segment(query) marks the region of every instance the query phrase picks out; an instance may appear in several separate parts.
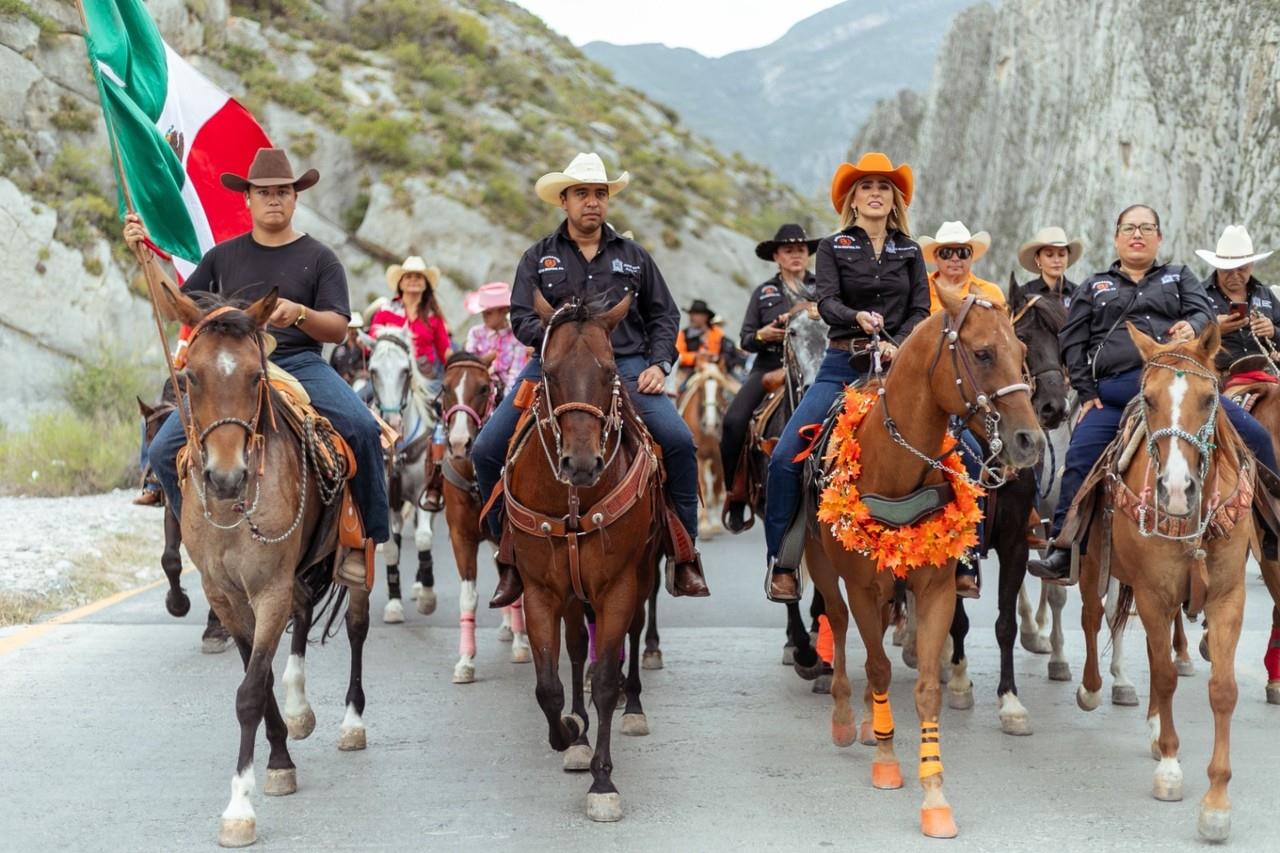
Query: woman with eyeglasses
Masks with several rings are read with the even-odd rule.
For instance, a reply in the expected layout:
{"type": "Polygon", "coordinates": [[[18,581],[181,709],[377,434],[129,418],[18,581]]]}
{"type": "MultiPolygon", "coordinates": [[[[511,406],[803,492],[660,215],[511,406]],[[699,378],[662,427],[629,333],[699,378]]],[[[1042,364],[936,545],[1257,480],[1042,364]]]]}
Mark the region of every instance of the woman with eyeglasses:
{"type": "MultiPolygon", "coordinates": [[[[1055,540],[1046,558],[1028,562],[1030,574],[1057,583],[1070,582],[1070,543],[1055,542],[1072,501],[1091,468],[1117,433],[1125,406],[1139,393],[1143,362],[1125,327],[1126,321],[1161,343],[1191,340],[1217,319],[1204,287],[1187,266],[1157,262],[1156,257],[1162,238],[1159,216],[1153,208],[1138,203],[1123,210],[1116,223],[1114,243],[1118,258],[1109,269],[1085,279],[1072,299],[1066,324],[1061,333],[1063,357],[1082,409],[1067,452],[1059,502],[1054,515],[1052,532],[1055,540]]],[[[1269,434],[1243,409],[1222,396],[1220,406],[1258,461],[1274,472],[1277,463],[1269,434]]]]}

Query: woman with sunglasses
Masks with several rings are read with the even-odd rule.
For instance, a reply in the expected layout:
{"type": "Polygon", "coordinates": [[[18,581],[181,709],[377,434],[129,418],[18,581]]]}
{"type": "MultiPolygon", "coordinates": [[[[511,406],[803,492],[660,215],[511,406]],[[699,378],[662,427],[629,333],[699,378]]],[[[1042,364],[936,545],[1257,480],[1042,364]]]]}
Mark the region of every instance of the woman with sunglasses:
{"type": "MultiPolygon", "coordinates": [[[[883,153],[865,153],[857,164],[844,163],[836,170],[831,187],[831,203],[841,217],[840,231],[818,242],[816,266],[816,291],[818,312],[829,327],[829,347],[815,379],[785,427],[770,459],[765,527],[770,578],[766,590],[771,601],[798,601],[797,565],[779,565],[778,557],[784,534],[796,514],[802,487],[803,463],[794,461],[807,445],[800,428],[821,422],[843,388],[860,376],[850,360],[855,352],[866,350],[876,332],[900,342],[928,315],[929,294],[920,247],[910,236],[907,209],[913,194],[912,169],[904,163],[895,168],[883,153]]],[[[888,361],[897,349],[887,337],[881,338],[881,354],[888,361]]]]}
{"type": "MultiPolygon", "coordinates": [[[[1070,584],[1070,542],[1056,542],[1070,505],[1090,469],[1117,433],[1125,406],[1139,393],[1143,362],[1125,327],[1126,321],[1161,343],[1191,340],[1216,320],[1214,309],[1201,283],[1187,266],[1157,262],[1156,256],[1162,240],[1159,216],[1150,206],[1138,204],[1126,208],[1117,219],[1114,240],[1118,258],[1109,269],[1085,280],[1072,299],[1066,324],[1061,333],[1063,358],[1080,402],[1080,415],[1066,455],[1059,502],[1053,518],[1053,544],[1044,560],[1031,560],[1027,568],[1032,575],[1055,583],[1070,584]]],[[[1240,407],[1221,396],[1219,405],[1260,463],[1275,472],[1276,460],[1269,433],[1240,407]]]]}

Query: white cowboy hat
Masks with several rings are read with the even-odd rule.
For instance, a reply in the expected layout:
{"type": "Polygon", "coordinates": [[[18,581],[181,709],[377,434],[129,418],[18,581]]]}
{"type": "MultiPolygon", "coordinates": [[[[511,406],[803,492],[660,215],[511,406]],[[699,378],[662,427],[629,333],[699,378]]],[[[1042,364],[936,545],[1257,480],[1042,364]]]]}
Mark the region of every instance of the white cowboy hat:
{"type": "Polygon", "coordinates": [[[972,260],[976,261],[986,252],[990,245],[991,240],[988,232],[982,231],[972,234],[961,221],[945,221],[934,237],[923,236],[919,240],[924,260],[931,263],[937,263],[935,256],[936,249],[945,245],[968,245],[972,250],[972,260]]]}
{"type": "Polygon", "coordinates": [[[624,172],[612,181],[607,177],[604,164],[598,153],[578,153],[563,172],[554,172],[543,175],[535,184],[535,191],[539,198],[549,204],[560,206],[560,194],[569,187],[585,184],[607,185],[610,197],[628,186],[630,178],[629,173],[624,172]]]}
{"type": "Polygon", "coordinates": [[[394,292],[398,290],[400,280],[406,273],[419,273],[424,275],[433,291],[437,286],[440,278],[440,270],[435,266],[428,267],[421,256],[410,256],[401,264],[394,264],[388,267],[386,276],[390,289],[394,292]]]}
{"type": "Polygon", "coordinates": [[[1018,250],[1018,260],[1023,268],[1034,273],[1039,273],[1040,269],[1035,265],[1035,256],[1042,247],[1062,247],[1068,250],[1067,267],[1071,266],[1080,258],[1083,248],[1082,240],[1078,239],[1068,241],[1066,233],[1060,226],[1049,226],[1039,230],[1032,239],[1022,244],[1018,250]]]}
{"type": "Polygon", "coordinates": [[[1206,250],[1195,250],[1198,256],[1213,267],[1220,270],[1229,270],[1241,267],[1269,257],[1274,251],[1255,253],[1252,240],[1244,225],[1229,225],[1224,230],[1213,253],[1206,250]]]}
{"type": "Polygon", "coordinates": [[[365,324],[363,316],[360,311],[352,311],[347,328],[359,329],[363,328],[365,324]]]}

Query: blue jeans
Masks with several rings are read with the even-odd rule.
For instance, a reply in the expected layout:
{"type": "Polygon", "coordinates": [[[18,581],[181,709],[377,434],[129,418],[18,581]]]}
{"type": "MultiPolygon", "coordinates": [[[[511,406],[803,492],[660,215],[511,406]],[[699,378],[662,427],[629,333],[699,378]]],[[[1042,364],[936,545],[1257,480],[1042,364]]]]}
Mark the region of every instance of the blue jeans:
{"type": "MultiPolygon", "coordinates": [[[[1052,533],[1055,537],[1060,532],[1071,503],[1087,475],[1118,431],[1124,408],[1140,391],[1141,369],[1136,369],[1099,381],[1098,387],[1102,408],[1089,411],[1074,429],[1065,459],[1060,498],[1054,514],[1052,533]]],[[[1270,434],[1252,416],[1224,396],[1220,398],[1220,406],[1244,442],[1260,462],[1272,471],[1276,471],[1276,459],[1270,434]]]]}
{"type": "MultiPolygon", "coordinates": [[[[641,394],[636,389],[636,379],[648,365],[643,355],[617,357],[617,367],[632,403],[662,451],[667,480],[666,486],[680,520],[692,538],[697,538],[698,493],[696,451],[691,432],[666,394],[641,394]]],[[[500,480],[508,446],[521,413],[515,406],[516,390],[524,379],[539,379],[541,375],[540,359],[535,357],[529,361],[475,440],[471,457],[482,496],[486,501],[500,480]]],[[[500,535],[498,501],[485,519],[496,539],[500,535]]]]}
{"type": "MultiPolygon", "coordinates": [[[[271,358],[275,363],[298,379],[308,393],[316,410],[327,418],[352,448],[357,464],[357,472],[352,484],[353,496],[361,513],[366,535],[380,543],[389,539],[389,511],[379,426],[353,390],[319,355],[311,352],[299,352],[271,358]]],[[[165,493],[167,505],[181,519],[181,500],[176,463],[177,452],[186,442],[180,417],[176,411],[166,419],[148,449],[150,463],[165,493]]]]}
{"type": "MultiPolygon", "coordinates": [[[[985,457],[981,444],[975,434],[970,429],[961,429],[958,434],[958,447],[963,465],[970,479],[976,482],[980,481],[982,473],[982,463],[985,457]]],[[[985,537],[985,523],[986,501],[983,497],[979,502],[983,511],[979,519],[977,530],[978,544],[971,552],[971,556],[986,557],[988,552],[984,545],[985,537]]],[[[960,563],[960,572],[977,575],[976,563],[968,569],[960,563]]]]}
{"type": "Polygon", "coordinates": [[[806,392],[785,427],[770,458],[764,523],[768,560],[776,556],[786,530],[794,516],[800,501],[804,463],[792,461],[806,446],[808,442],[798,433],[801,427],[822,422],[836,399],[848,384],[855,382],[860,376],[850,364],[850,353],[829,347],[813,383],[806,392]]]}

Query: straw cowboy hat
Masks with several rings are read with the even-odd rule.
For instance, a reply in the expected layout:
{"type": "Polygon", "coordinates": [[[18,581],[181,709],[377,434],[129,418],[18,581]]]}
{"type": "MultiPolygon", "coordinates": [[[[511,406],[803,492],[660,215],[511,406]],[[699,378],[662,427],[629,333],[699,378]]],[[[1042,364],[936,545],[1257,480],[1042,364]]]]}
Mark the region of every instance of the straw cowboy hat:
{"type": "Polygon", "coordinates": [[[464,306],[470,314],[479,314],[487,310],[502,308],[510,308],[511,288],[506,282],[495,282],[485,283],[478,289],[467,294],[464,298],[464,306]]]}
{"type": "Polygon", "coordinates": [[[314,186],[319,180],[319,172],[313,168],[309,169],[300,176],[295,178],[290,161],[282,148],[258,148],[245,177],[230,172],[222,173],[220,179],[224,187],[237,192],[246,192],[252,187],[263,187],[292,185],[297,193],[314,186]]]}
{"type": "Polygon", "coordinates": [[[607,185],[610,197],[625,188],[629,183],[630,177],[628,172],[624,172],[612,181],[607,177],[604,164],[598,153],[578,153],[563,172],[551,172],[538,179],[535,185],[535,191],[539,198],[549,204],[559,206],[561,193],[570,187],[585,184],[607,185]]]}
{"type": "Polygon", "coordinates": [[[388,267],[385,275],[392,292],[398,291],[400,279],[407,273],[419,273],[424,275],[433,291],[438,284],[440,276],[440,270],[435,266],[428,267],[421,256],[410,256],[401,264],[394,264],[388,267]]]}
{"type": "Polygon", "coordinates": [[[1018,250],[1018,260],[1023,268],[1034,273],[1039,273],[1040,269],[1035,265],[1035,256],[1042,247],[1062,247],[1068,250],[1067,267],[1071,266],[1080,258],[1083,248],[1082,240],[1078,239],[1068,241],[1066,233],[1060,226],[1049,226],[1039,230],[1032,239],[1022,244],[1018,250]]]}
{"type": "Polygon", "coordinates": [[[757,257],[763,260],[773,262],[776,250],[783,245],[805,244],[811,256],[816,252],[819,239],[809,240],[802,225],[791,223],[781,225],[773,238],[759,243],[755,250],[757,257]]]}
{"type": "Polygon", "coordinates": [[[880,175],[885,177],[899,189],[903,196],[905,204],[910,205],[913,193],[913,175],[911,167],[904,163],[895,168],[885,154],[878,152],[870,152],[862,155],[857,164],[843,163],[837,168],[832,180],[830,195],[832,204],[837,213],[842,213],[845,199],[854,183],[862,177],[869,175],[880,175]]]}
{"type": "Polygon", "coordinates": [[[1272,255],[1273,251],[1255,253],[1252,240],[1244,225],[1229,225],[1224,230],[1218,241],[1214,253],[1207,250],[1195,250],[1198,256],[1213,267],[1220,270],[1232,270],[1262,260],[1272,255]]]}
{"type": "Polygon", "coordinates": [[[944,221],[934,237],[922,236],[919,240],[923,258],[928,262],[936,264],[936,250],[943,246],[951,246],[968,245],[972,250],[972,260],[977,261],[990,247],[990,236],[986,230],[971,234],[968,228],[960,221],[944,221]]]}

